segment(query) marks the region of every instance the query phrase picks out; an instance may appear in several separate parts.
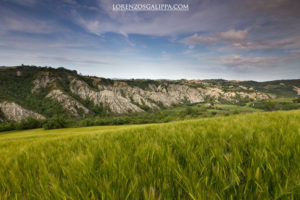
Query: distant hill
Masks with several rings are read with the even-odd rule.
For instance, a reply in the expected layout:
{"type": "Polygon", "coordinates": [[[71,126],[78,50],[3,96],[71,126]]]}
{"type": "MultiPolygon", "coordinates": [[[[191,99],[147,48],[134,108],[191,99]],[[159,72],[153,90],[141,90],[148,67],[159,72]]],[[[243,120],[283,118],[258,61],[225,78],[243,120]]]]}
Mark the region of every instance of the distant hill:
{"type": "Polygon", "coordinates": [[[90,116],[100,115],[106,113],[123,114],[135,112],[146,112],[150,110],[157,110],[166,107],[170,107],[185,104],[198,103],[202,102],[215,103],[237,104],[241,105],[251,101],[272,99],[282,97],[295,97],[300,94],[300,80],[280,80],[264,82],[246,81],[229,81],[220,79],[212,80],[155,80],[143,79],[115,80],[91,76],[83,76],[74,71],[63,68],[57,68],[29,66],[18,66],[14,67],[0,67],[0,118],[8,120],[17,121],[25,118],[29,116],[36,118],[48,118],[57,115],[80,118],[90,116]]]}

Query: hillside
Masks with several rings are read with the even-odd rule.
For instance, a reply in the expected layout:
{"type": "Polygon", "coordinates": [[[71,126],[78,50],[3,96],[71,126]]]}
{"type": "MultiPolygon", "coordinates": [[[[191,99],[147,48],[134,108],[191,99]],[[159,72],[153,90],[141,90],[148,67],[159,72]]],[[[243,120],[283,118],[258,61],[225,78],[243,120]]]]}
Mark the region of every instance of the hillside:
{"type": "Polygon", "coordinates": [[[51,130],[47,131],[40,129],[25,131],[7,132],[0,134],[0,199],[300,199],[300,193],[300,111],[282,111],[269,113],[257,113],[169,123],[165,124],[88,127],[84,128],[51,130]]]}
{"type": "Polygon", "coordinates": [[[200,102],[244,105],[247,103],[255,101],[272,99],[280,97],[296,97],[300,92],[300,80],[288,80],[265,82],[243,81],[209,80],[149,80],[145,79],[129,80],[114,80],[96,77],[87,76],[83,76],[74,71],[61,68],[56,69],[48,67],[22,66],[16,67],[0,67],[0,121],[19,121],[26,118],[31,117],[39,119],[48,118],[55,116],[62,116],[65,118],[79,118],[117,114],[140,113],[187,104],[202,103],[200,102]]]}

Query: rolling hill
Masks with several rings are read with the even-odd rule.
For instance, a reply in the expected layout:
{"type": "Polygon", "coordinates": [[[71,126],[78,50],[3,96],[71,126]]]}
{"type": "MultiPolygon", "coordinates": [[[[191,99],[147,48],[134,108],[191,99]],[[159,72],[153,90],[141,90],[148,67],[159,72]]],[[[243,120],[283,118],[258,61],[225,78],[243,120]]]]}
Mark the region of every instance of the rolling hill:
{"type": "Polygon", "coordinates": [[[201,103],[211,103],[243,105],[254,101],[275,99],[280,97],[293,98],[300,94],[300,80],[282,80],[266,82],[242,81],[228,81],[220,79],[214,80],[152,80],[144,79],[114,80],[90,76],[83,76],[74,71],[61,68],[56,69],[48,67],[22,66],[0,68],[0,121],[18,121],[31,117],[38,119],[51,118],[58,115],[64,118],[81,118],[106,115],[111,114],[119,115],[131,113],[140,113],[188,104],[201,103]]]}

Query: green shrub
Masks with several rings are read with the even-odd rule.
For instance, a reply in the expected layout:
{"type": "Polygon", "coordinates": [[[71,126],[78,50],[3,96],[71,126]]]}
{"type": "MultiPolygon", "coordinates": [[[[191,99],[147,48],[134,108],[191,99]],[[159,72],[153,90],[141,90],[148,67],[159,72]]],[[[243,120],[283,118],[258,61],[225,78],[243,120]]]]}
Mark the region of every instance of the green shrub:
{"type": "Polygon", "coordinates": [[[20,121],[21,122],[16,123],[16,126],[15,126],[17,130],[33,129],[37,128],[41,128],[42,126],[43,121],[41,120],[35,119],[30,117],[30,118],[25,119],[20,121]]]}
{"type": "Polygon", "coordinates": [[[234,114],[238,114],[241,113],[237,110],[234,110],[233,113],[234,114]]]}
{"type": "Polygon", "coordinates": [[[188,107],[184,110],[184,114],[187,115],[192,115],[190,114],[194,113],[194,109],[192,107],[188,107]]]}
{"type": "Polygon", "coordinates": [[[300,96],[297,97],[299,98],[294,99],[293,102],[296,103],[300,103],[300,96]]]}
{"type": "Polygon", "coordinates": [[[19,122],[8,122],[0,124],[0,132],[4,131],[19,130],[33,129],[37,128],[41,128],[44,122],[44,120],[40,120],[36,119],[29,117],[31,118],[24,119],[19,122]]]}
{"type": "Polygon", "coordinates": [[[55,117],[50,119],[49,119],[43,124],[43,128],[46,129],[56,129],[63,128],[67,127],[67,123],[65,119],[62,117],[55,117]]]}
{"type": "Polygon", "coordinates": [[[266,101],[264,105],[265,110],[270,111],[275,110],[276,106],[276,103],[271,101],[266,101]]]}
{"type": "Polygon", "coordinates": [[[283,110],[288,110],[299,109],[300,107],[300,105],[296,103],[289,103],[291,104],[280,105],[280,109],[283,110]]]}
{"type": "Polygon", "coordinates": [[[9,123],[1,123],[0,126],[0,132],[7,131],[15,130],[16,128],[16,127],[15,123],[11,122],[9,123]]]}

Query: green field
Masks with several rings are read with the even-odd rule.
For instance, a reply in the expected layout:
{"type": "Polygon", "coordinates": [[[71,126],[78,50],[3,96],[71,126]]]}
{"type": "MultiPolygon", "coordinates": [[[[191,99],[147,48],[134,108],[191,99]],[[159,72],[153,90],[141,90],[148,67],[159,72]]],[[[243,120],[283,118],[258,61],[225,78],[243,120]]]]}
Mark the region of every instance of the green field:
{"type": "Polygon", "coordinates": [[[162,124],[111,126],[100,126],[51,130],[38,129],[23,131],[4,132],[0,133],[0,199],[133,199],[300,199],[300,110],[296,111],[283,111],[222,116],[162,124]]]}

